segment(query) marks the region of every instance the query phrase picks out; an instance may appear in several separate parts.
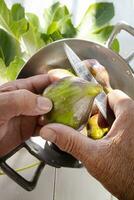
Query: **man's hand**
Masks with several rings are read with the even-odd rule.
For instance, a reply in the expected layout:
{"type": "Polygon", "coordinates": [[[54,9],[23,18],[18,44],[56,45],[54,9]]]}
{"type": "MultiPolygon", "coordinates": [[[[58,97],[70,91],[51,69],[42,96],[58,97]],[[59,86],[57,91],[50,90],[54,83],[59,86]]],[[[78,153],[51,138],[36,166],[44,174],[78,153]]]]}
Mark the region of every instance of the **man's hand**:
{"type": "Polygon", "coordinates": [[[82,135],[77,131],[71,128],[64,125],[58,124],[50,124],[43,127],[40,132],[40,135],[47,140],[54,143],[62,150],[67,152],[71,154],[78,159],[81,160],[89,172],[97,179],[113,194],[118,198],[122,200],[134,200],[134,101],[125,94],[118,90],[116,90],[108,94],[108,101],[111,108],[114,111],[116,118],[108,134],[102,139],[96,141],[86,137],[82,135]]]}
{"type": "Polygon", "coordinates": [[[50,100],[39,95],[45,87],[49,85],[50,84],[50,80],[48,76],[49,75],[39,75],[30,78],[13,81],[0,86],[0,157],[6,154],[23,142],[28,139],[35,134],[38,133],[41,127],[39,123],[38,122],[39,116],[44,114],[50,111],[52,107],[52,104],[50,100]]]}

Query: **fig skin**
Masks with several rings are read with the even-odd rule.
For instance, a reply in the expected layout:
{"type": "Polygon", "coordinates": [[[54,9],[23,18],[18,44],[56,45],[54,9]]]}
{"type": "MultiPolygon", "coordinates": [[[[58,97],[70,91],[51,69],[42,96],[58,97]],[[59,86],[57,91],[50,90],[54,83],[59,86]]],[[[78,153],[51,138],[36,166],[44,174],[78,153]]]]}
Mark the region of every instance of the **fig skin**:
{"type": "Polygon", "coordinates": [[[50,77],[51,82],[53,82],[63,78],[71,76],[76,76],[74,74],[69,71],[65,69],[59,68],[55,68],[57,69],[53,69],[48,72],[48,74],[50,77]]]}
{"type": "Polygon", "coordinates": [[[77,77],[69,76],[71,77],[67,77],[60,79],[49,86],[47,87],[43,93],[43,96],[49,98],[53,103],[53,108],[45,117],[47,118],[47,122],[50,123],[61,123],[69,126],[75,129],[80,129],[87,123],[91,110],[95,96],[99,94],[102,90],[102,87],[98,84],[89,82],[83,79],[77,77]]]}

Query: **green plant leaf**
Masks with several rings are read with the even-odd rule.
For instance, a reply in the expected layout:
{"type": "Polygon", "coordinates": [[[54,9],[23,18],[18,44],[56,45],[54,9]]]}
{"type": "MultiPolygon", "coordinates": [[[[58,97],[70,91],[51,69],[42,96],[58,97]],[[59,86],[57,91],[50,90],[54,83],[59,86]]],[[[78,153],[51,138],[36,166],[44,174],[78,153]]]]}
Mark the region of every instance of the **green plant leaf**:
{"type": "Polygon", "coordinates": [[[12,32],[17,39],[19,39],[26,31],[27,33],[28,27],[28,23],[25,17],[25,13],[24,8],[20,5],[22,4],[16,3],[18,4],[14,4],[11,9],[11,20],[9,25],[11,29],[12,32]]]}
{"type": "Polygon", "coordinates": [[[59,30],[56,31],[52,34],[51,35],[52,40],[54,41],[58,40],[63,39],[63,37],[59,30]]]}
{"type": "Polygon", "coordinates": [[[10,32],[11,31],[9,25],[11,22],[11,15],[10,11],[6,5],[7,4],[3,1],[5,0],[0,0],[0,26],[1,26],[5,29],[10,32]]]}
{"type": "Polygon", "coordinates": [[[57,30],[50,35],[46,34],[42,34],[41,36],[45,43],[48,44],[54,41],[58,40],[63,39],[63,36],[61,34],[59,30],[57,30]]]}
{"type": "Polygon", "coordinates": [[[59,27],[61,31],[62,36],[65,38],[69,38],[70,37],[71,38],[76,36],[77,32],[77,27],[76,29],[72,23],[70,15],[67,15],[64,19],[60,21],[60,26],[59,27]]]}
{"type": "Polygon", "coordinates": [[[49,35],[53,33],[59,29],[59,25],[57,21],[53,21],[48,28],[47,33],[49,35]]]}
{"type": "Polygon", "coordinates": [[[59,38],[74,37],[76,34],[77,30],[74,26],[71,19],[71,16],[67,7],[62,5],[58,2],[59,3],[56,3],[46,10],[45,11],[45,17],[46,21],[45,28],[47,34],[50,35],[54,33],[59,33],[62,37],[59,38]]]}
{"type": "Polygon", "coordinates": [[[10,64],[7,68],[7,66],[5,66],[5,64],[2,58],[0,58],[0,85],[4,83],[9,81],[14,80],[16,79],[24,64],[24,62],[21,58],[17,57],[15,57],[15,58],[10,64]]]}
{"type": "Polygon", "coordinates": [[[114,7],[113,3],[103,2],[99,2],[101,3],[95,3],[91,5],[90,5],[81,21],[79,26],[78,27],[79,31],[78,32],[78,37],[83,37],[84,35],[88,36],[89,34],[90,33],[98,30],[107,25],[113,17],[114,15],[114,7]]]}
{"type": "Polygon", "coordinates": [[[17,39],[18,39],[25,33],[26,33],[29,27],[27,22],[26,19],[25,20],[24,18],[20,20],[15,22],[12,22],[12,25],[10,26],[14,35],[16,38],[17,39]]]}
{"type": "Polygon", "coordinates": [[[101,3],[92,4],[90,8],[89,9],[92,14],[93,19],[92,19],[94,24],[93,25],[97,28],[99,28],[103,26],[107,23],[113,18],[114,14],[114,8],[113,3],[105,3],[107,2],[103,3],[105,2],[101,3]]]}
{"type": "Polygon", "coordinates": [[[4,62],[2,58],[0,58],[0,85],[8,81],[8,79],[6,75],[6,67],[4,62]]]}
{"type": "Polygon", "coordinates": [[[10,64],[7,68],[6,66],[6,76],[8,79],[9,80],[15,80],[23,67],[23,66],[25,62],[19,57],[15,57],[15,58],[10,64]]]}
{"type": "Polygon", "coordinates": [[[43,40],[42,35],[40,23],[39,19],[35,14],[31,13],[26,13],[26,16],[28,23],[29,28],[28,31],[23,34],[21,38],[22,38],[24,51],[25,51],[25,55],[26,55],[25,57],[26,59],[33,55],[38,49],[45,45],[45,41],[43,40]]]}
{"type": "Polygon", "coordinates": [[[15,56],[21,56],[21,51],[18,41],[14,39],[11,35],[4,30],[2,29],[0,29],[0,59],[1,57],[7,66],[11,63],[10,62],[14,60],[15,56]]]}
{"type": "Polygon", "coordinates": [[[45,43],[45,44],[49,44],[49,43],[53,42],[53,40],[50,35],[43,33],[42,32],[41,37],[45,43]]]}
{"type": "Polygon", "coordinates": [[[43,31],[47,32],[48,28],[53,21],[54,16],[57,9],[59,8],[60,4],[61,3],[57,2],[55,3],[51,6],[48,8],[44,10],[44,17],[45,21],[44,28],[45,30],[43,31]]]}
{"type": "Polygon", "coordinates": [[[20,5],[22,4],[17,3],[15,5],[14,3],[11,9],[11,12],[12,18],[14,21],[18,21],[24,18],[25,18],[25,13],[24,8],[20,5]]]}
{"type": "Polygon", "coordinates": [[[0,0],[0,7],[1,5],[0,14],[0,26],[8,32],[17,40],[19,40],[19,39],[23,33],[25,33],[28,29],[28,23],[26,19],[25,20],[24,8],[19,4],[14,4],[11,9],[11,10],[8,9],[4,1],[5,0],[0,0]]]}
{"type": "MultiPolygon", "coordinates": [[[[89,39],[93,41],[101,44],[105,44],[110,36],[113,30],[114,26],[110,25],[109,26],[103,27],[103,28],[99,30],[94,32],[93,34],[93,32],[89,35],[89,39]]],[[[114,51],[119,52],[120,46],[119,48],[119,43],[117,39],[116,38],[113,42],[112,47],[111,47],[114,51]]]]}
{"type": "Polygon", "coordinates": [[[35,27],[33,28],[39,31],[41,31],[41,28],[39,18],[37,17],[38,16],[32,13],[26,13],[26,16],[28,21],[32,27],[35,27]]]}
{"type": "Polygon", "coordinates": [[[25,49],[24,49],[26,53],[28,56],[29,57],[33,55],[38,49],[45,45],[45,43],[41,37],[41,33],[36,30],[36,28],[35,28],[29,24],[29,30],[25,33],[22,35],[23,44],[25,47],[25,49]]]}
{"type": "Polygon", "coordinates": [[[112,44],[111,47],[112,50],[118,53],[120,52],[120,45],[118,40],[116,39],[115,39],[112,44]]]}
{"type": "Polygon", "coordinates": [[[98,30],[98,31],[93,32],[90,34],[90,38],[91,36],[94,40],[95,41],[103,44],[104,43],[107,41],[113,30],[113,28],[114,26],[109,25],[105,27],[103,27],[103,28],[98,30]]]}

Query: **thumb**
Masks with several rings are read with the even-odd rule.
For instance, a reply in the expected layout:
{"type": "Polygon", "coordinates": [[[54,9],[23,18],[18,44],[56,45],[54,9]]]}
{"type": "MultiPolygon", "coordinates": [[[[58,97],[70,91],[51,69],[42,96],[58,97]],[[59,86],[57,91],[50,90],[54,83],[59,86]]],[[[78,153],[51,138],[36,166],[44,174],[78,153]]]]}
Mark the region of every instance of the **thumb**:
{"type": "Polygon", "coordinates": [[[17,90],[9,92],[0,93],[0,122],[11,119],[13,117],[21,115],[25,115],[32,116],[41,115],[46,113],[50,111],[52,107],[52,104],[50,100],[41,96],[35,94],[29,91],[24,89],[19,89],[21,90],[17,90]]]}
{"type": "Polygon", "coordinates": [[[40,132],[41,137],[55,144],[62,150],[69,153],[79,160],[83,162],[83,163],[89,162],[93,162],[93,160],[96,156],[96,142],[79,133],[79,132],[75,130],[70,127],[60,124],[48,124],[41,129],[40,132]],[[91,152],[91,157],[90,155],[91,152]]]}
{"type": "Polygon", "coordinates": [[[114,112],[116,117],[117,117],[121,114],[124,114],[125,111],[130,109],[132,111],[134,103],[134,101],[126,94],[122,91],[115,89],[117,90],[114,90],[109,93],[108,92],[107,99],[108,97],[108,102],[111,108],[114,112]]]}

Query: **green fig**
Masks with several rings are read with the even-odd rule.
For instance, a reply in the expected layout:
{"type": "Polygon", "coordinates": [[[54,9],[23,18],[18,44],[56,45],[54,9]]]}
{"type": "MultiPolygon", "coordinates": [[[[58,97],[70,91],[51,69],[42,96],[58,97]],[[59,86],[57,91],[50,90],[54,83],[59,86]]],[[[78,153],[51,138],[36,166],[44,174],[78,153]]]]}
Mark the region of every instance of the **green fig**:
{"type": "Polygon", "coordinates": [[[102,91],[102,87],[98,84],[89,82],[83,79],[77,77],[69,76],[71,77],[66,77],[59,80],[47,87],[43,93],[43,96],[48,97],[53,103],[53,109],[46,115],[48,123],[53,123],[53,122],[57,123],[61,123],[69,126],[75,129],[79,129],[83,127],[87,122],[88,120],[89,114],[91,110],[94,98],[98,94],[102,91]]]}

